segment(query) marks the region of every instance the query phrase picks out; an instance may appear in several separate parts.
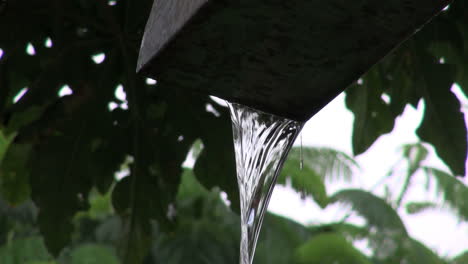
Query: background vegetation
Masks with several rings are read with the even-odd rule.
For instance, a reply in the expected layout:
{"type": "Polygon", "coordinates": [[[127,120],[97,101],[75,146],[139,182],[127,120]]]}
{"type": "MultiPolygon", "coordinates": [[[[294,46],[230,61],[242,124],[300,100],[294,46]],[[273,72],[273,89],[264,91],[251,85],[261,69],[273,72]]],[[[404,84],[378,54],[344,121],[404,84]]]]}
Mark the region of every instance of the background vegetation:
{"type": "MultiPolygon", "coordinates": [[[[167,87],[160,87],[153,81],[135,74],[135,63],[143,30],[151,5],[151,0],[69,1],[23,0],[0,3],[0,263],[237,263],[239,233],[238,200],[228,111],[206,97],[167,87]],[[181,167],[189,152],[196,160],[193,169],[181,167]],[[229,208],[220,198],[220,191],[224,191],[232,204],[229,208]],[[127,173],[125,178],[115,178],[115,172],[127,173]],[[207,111],[208,104],[217,114],[207,111]],[[116,89],[127,93],[124,98],[116,89]]],[[[468,220],[467,187],[451,174],[464,176],[467,147],[467,134],[460,103],[450,89],[455,82],[468,95],[468,19],[466,2],[460,0],[455,2],[437,18],[373,69],[347,91],[346,104],[355,115],[353,146],[355,155],[365,152],[379,136],[392,131],[395,118],[400,115],[407,104],[415,106],[422,99],[425,103],[424,119],[417,133],[422,142],[431,143],[453,173],[448,173],[422,166],[428,150],[420,143],[403,147],[402,157],[407,163],[406,181],[402,183],[402,194],[395,197],[378,197],[369,190],[346,189],[329,195],[324,179],[344,179],[352,177],[351,168],[356,165],[351,157],[330,149],[306,149],[304,170],[298,170],[297,151],[293,150],[280,181],[311,197],[323,208],[335,203],[346,204],[367,221],[363,226],[352,225],[345,219],[319,226],[304,226],[275,215],[267,215],[257,252],[256,263],[467,263],[467,253],[453,259],[443,259],[409,235],[395,210],[404,205],[411,213],[441,205],[426,202],[401,203],[413,175],[422,170],[437,188],[444,202],[462,222],[468,220]],[[372,249],[372,255],[365,255],[352,245],[355,240],[366,240],[372,249]],[[384,94],[390,98],[389,103],[381,98],[384,94]]]]}

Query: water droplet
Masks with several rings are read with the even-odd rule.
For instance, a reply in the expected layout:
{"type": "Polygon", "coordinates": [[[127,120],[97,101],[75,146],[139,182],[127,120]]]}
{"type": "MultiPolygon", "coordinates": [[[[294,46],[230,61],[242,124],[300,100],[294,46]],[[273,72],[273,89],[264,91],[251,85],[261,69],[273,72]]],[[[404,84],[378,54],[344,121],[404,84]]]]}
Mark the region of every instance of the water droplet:
{"type": "Polygon", "coordinates": [[[303,170],[304,161],[303,160],[303,143],[302,132],[300,135],[300,170],[303,170]]]}

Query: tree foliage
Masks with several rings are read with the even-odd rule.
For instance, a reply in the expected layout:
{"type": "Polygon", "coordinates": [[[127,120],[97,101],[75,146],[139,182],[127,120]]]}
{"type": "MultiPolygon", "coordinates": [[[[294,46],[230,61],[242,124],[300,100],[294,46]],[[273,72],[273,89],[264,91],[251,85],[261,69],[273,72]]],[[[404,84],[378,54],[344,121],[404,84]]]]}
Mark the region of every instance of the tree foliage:
{"type": "MultiPolygon", "coordinates": [[[[82,257],[98,250],[110,262],[115,251],[125,263],[139,263],[143,260],[153,263],[176,263],[189,260],[193,263],[237,262],[237,225],[238,195],[235,178],[233,149],[228,111],[208,97],[181,91],[174,87],[164,87],[135,73],[136,58],[143,30],[152,0],[66,1],[22,0],[17,1],[0,1],[0,143],[1,243],[1,263],[15,263],[16,252],[28,252],[31,246],[42,252],[32,252],[38,259],[22,259],[34,263],[54,263],[53,259],[37,243],[44,243],[50,253],[61,261],[80,263],[82,257]],[[193,171],[187,172],[181,166],[196,141],[200,139],[204,147],[197,158],[193,171]],[[219,189],[228,194],[232,211],[219,201],[219,189]],[[123,169],[129,176],[117,181],[114,174],[123,169]],[[189,186],[183,184],[184,180],[193,182],[189,186]]],[[[466,129],[458,101],[449,88],[455,82],[467,93],[468,81],[467,52],[468,22],[465,2],[456,0],[450,8],[363,77],[362,82],[350,88],[347,93],[347,105],[355,114],[353,141],[355,155],[364,152],[379,136],[392,130],[395,118],[400,115],[407,104],[415,106],[422,98],[425,103],[424,119],[417,133],[421,139],[434,145],[438,154],[457,176],[464,174],[466,155],[466,129]],[[390,103],[381,100],[384,93],[390,97],[390,103]]],[[[312,197],[324,208],[331,202],[339,201],[349,203],[371,223],[376,215],[389,206],[380,206],[385,202],[369,193],[347,190],[329,197],[323,179],[328,176],[349,178],[354,161],[344,154],[331,150],[304,151],[305,164],[303,172],[294,170],[298,163],[297,159],[286,164],[281,184],[290,176],[293,187],[312,197]],[[359,210],[359,200],[368,199],[376,202],[373,210],[359,210]]],[[[292,258],[302,262],[306,256],[300,250],[315,243],[312,239],[332,240],[341,247],[352,247],[343,238],[339,229],[330,234],[313,234],[309,229],[279,217],[269,216],[264,233],[276,242],[259,243],[257,263],[288,263],[292,258]],[[274,258],[269,257],[270,247],[284,245],[284,253],[274,258]],[[288,237],[282,243],[278,237],[288,237]]],[[[466,195],[465,187],[450,176],[428,169],[443,189],[445,200],[461,215],[466,216],[466,210],[458,195],[466,195]]],[[[377,234],[371,234],[376,244],[388,241],[377,234]]],[[[363,258],[355,249],[348,248],[347,252],[363,258]]]]}
{"type": "Polygon", "coordinates": [[[355,115],[353,135],[353,147],[355,155],[366,151],[378,137],[393,130],[396,118],[402,114],[407,104],[416,107],[420,101],[424,100],[424,118],[417,131],[417,135],[420,139],[433,145],[438,155],[450,168],[457,175],[465,175],[466,170],[465,165],[467,157],[467,138],[466,127],[460,103],[451,88],[454,83],[458,84],[466,95],[468,91],[467,72],[468,22],[466,14],[467,4],[463,1],[456,1],[415,35],[377,65],[353,86],[347,90],[346,105],[355,115]]]}

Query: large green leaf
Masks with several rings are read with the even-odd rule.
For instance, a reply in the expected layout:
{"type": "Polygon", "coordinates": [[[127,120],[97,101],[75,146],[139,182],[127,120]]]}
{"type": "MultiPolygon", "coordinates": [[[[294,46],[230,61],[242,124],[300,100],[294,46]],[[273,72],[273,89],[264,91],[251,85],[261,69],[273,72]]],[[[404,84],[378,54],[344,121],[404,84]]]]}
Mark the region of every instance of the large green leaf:
{"type": "Polygon", "coordinates": [[[404,254],[404,260],[401,261],[407,261],[407,263],[417,263],[438,264],[442,264],[447,263],[430,249],[420,242],[413,239],[410,239],[405,246],[406,250],[404,254]]]}
{"type": "Polygon", "coordinates": [[[78,210],[87,208],[87,196],[91,186],[91,181],[89,172],[82,165],[82,159],[87,153],[85,148],[78,148],[79,145],[84,143],[75,138],[71,138],[61,137],[48,141],[47,146],[43,145],[35,150],[31,160],[31,173],[32,197],[40,209],[38,220],[41,231],[45,238],[45,242],[50,251],[55,255],[58,255],[62,248],[70,242],[73,226],[71,221],[73,216],[78,210]],[[43,151],[47,151],[46,155],[43,151]]]}
{"type": "Polygon", "coordinates": [[[199,126],[204,147],[197,160],[194,168],[194,172],[198,179],[205,187],[210,189],[217,186],[227,193],[228,198],[231,202],[231,206],[235,212],[239,212],[240,208],[239,195],[237,186],[236,167],[234,152],[234,145],[232,139],[232,134],[229,114],[227,109],[217,108],[222,116],[216,117],[205,114],[204,122],[210,126],[199,126]]]}
{"type": "MultiPolygon", "coordinates": [[[[71,220],[77,211],[88,209],[88,194],[95,182],[99,182],[103,178],[113,178],[113,168],[119,168],[120,158],[114,159],[115,155],[123,157],[125,149],[115,148],[118,144],[117,137],[106,137],[106,133],[113,128],[113,121],[109,112],[94,114],[101,104],[89,105],[63,105],[59,103],[49,107],[44,113],[43,117],[29,127],[44,138],[33,147],[29,159],[29,163],[32,198],[40,209],[38,221],[47,246],[53,254],[57,255],[63,247],[69,243],[73,228],[71,220]],[[108,155],[102,149],[113,150],[108,155]],[[113,148],[106,148],[111,145],[113,148]]],[[[18,135],[27,135],[29,130],[18,135]]],[[[68,100],[80,99],[72,97],[68,100]]]]}
{"type": "Polygon", "coordinates": [[[371,264],[370,260],[362,253],[358,250],[340,234],[336,233],[324,233],[315,236],[297,249],[295,257],[295,263],[302,264],[371,264]]]}
{"type": "Polygon", "coordinates": [[[191,198],[196,198],[202,195],[206,195],[209,191],[200,184],[200,183],[195,176],[193,170],[189,169],[184,169],[184,171],[182,175],[181,183],[179,186],[178,194],[177,195],[177,199],[178,201],[183,202],[190,199],[191,198]]]}
{"type": "Polygon", "coordinates": [[[296,249],[301,246],[307,241],[311,234],[311,233],[306,227],[287,218],[268,213],[267,213],[263,222],[263,226],[259,238],[255,255],[254,262],[260,264],[273,264],[292,263],[296,249]]]}
{"type": "Polygon", "coordinates": [[[354,155],[357,155],[362,153],[368,149],[381,135],[391,132],[394,126],[394,120],[396,116],[392,113],[390,108],[381,97],[383,93],[381,79],[375,71],[370,71],[362,85],[356,85],[351,87],[346,92],[346,106],[354,113],[355,119],[353,129],[352,143],[354,155]]]}
{"type": "Polygon", "coordinates": [[[99,264],[103,263],[108,264],[118,264],[119,262],[113,250],[108,247],[102,245],[94,244],[84,244],[74,249],[71,253],[71,264],[99,264]]]}
{"type": "Polygon", "coordinates": [[[9,146],[13,140],[15,136],[15,134],[9,135],[5,135],[3,131],[0,128],[0,165],[1,165],[3,160],[4,160],[5,153],[7,152],[9,146]]]}
{"type": "Polygon", "coordinates": [[[0,164],[0,190],[2,197],[8,201],[9,203],[17,205],[27,200],[30,196],[29,171],[27,168],[27,162],[31,148],[31,145],[25,144],[12,144],[9,148],[4,159],[0,164]]]}
{"type": "Polygon", "coordinates": [[[131,170],[130,175],[119,181],[114,189],[112,199],[115,210],[121,216],[122,220],[119,230],[120,236],[118,244],[119,251],[118,251],[123,263],[140,263],[147,256],[151,243],[151,231],[150,218],[159,218],[165,211],[160,200],[151,197],[158,191],[158,186],[152,180],[156,179],[150,176],[148,169],[147,164],[139,163],[143,161],[137,156],[135,163],[131,165],[131,170]]]}
{"type": "Polygon", "coordinates": [[[461,107],[458,99],[450,90],[453,83],[455,71],[452,66],[444,64],[433,64],[425,63],[424,69],[422,73],[425,80],[425,84],[422,88],[426,107],[423,122],[416,132],[421,139],[432,144],[435,148],[437,153],[456,175],[465,175],[465,162],[467,158],[468,149],[467,140],[467,132],[463,114],[460,110],[461,107]]]}
{"type": "Polygon", "coordinates": [[[0,263],[6,264],[29,263],[35,261],[44,261],[44,262],[52,260],[52,257],[48,253],[41,238],[39,237],[29,237],[31,238],[16,239],[5,245],[0,248],[0,263]]]}
{"type": "Polygon", "coordinates": [[[451,6],[423,28],[412,38],[403,44],[362,77],[358,84],[347,90],[347,107],[352,110],[355,116],[353,135],[353,146],[355,154],[362,153],[380,135],[391,130],[391,126],[394,118],[402,113],[406,105],[411,104],[415,108],[420,98],[424,98],[426,103],[426,111],[423,124],[418,132],[419,137],[434,145],[439,155],[456,174],[465,174],[463,168],[466,157],[466,128],[463,124],[463,119],[459,111],[458,103],[450,90],[452,83],[458,82],[466,94],[468,85],[467,78],[468,69],[467,58],[468,37],[467,22],[464,12],[466,5],[463,1],[455,1],[451,6]],[[385,117],[389,120],[374,121],[371,115],[385,117]],[[391,115],[387,110],[381,99],[381,95],[385,96],[391,115]],[[439,61],[451,64],[439,64],[439,61]]]}

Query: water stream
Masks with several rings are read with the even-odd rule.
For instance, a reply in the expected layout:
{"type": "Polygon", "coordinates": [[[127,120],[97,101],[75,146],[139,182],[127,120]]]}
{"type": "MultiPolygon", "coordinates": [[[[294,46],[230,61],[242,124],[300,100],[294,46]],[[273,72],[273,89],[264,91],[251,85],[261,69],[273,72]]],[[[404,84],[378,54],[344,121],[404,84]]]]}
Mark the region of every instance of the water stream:
{"type": "Polygon", "coordinates": [[[240,264],[251,264],[255,253],[256,244],[262,223],[264,214],[268,205],[273,188],[279,173],[289,151],[297,136],[303,127],[303,123],[272,115],[241,105],[232,103],[228,103],[231,115],[236,161],[237,177],[239,188],[241,207],[241,229],[240,264]]]}

